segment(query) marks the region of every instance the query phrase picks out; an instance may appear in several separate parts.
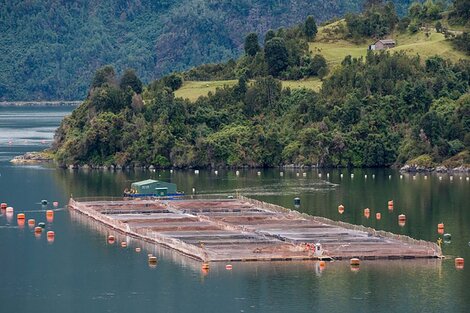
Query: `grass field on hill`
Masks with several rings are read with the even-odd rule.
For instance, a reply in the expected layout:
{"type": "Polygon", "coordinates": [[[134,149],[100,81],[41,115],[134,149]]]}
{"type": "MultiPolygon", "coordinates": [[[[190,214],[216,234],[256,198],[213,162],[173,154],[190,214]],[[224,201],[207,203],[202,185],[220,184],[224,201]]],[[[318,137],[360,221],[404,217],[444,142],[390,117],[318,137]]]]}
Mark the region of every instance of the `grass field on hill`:
{"type": "MultiPolygon", "coordinates": [[[[342,39],[342,35],[339,31],[334,31],[346,26],[344,20],[342,20],[320,27],[316,41],[309,44],[310,51],[314,54],[322,54],[326,59],[331,68],[339,64],[348,55],[358,58],[362,56],[366,57],[368,45],[373,43],[374,39],[369,39],[360,44],[357,44],[347,40],[342,39]]],[[[392,38],[397,42],[397,46],[389,51],[404,51],[408,54],[413,55],[419,54],[424,59],[437,54],[445,58],[448,58],[455,62],[461,59],[470,59],[463,52],[455,50],[452,46],[450,42],[445,39],[444,35],[435,31],[435,29],[430,29],[428,37],[422,30],[415,34],[404,33],[393,34],[388,38],[392,38]]],[[[238,80],[224,80],[220,81],[188,81],[184,82],[183,86],[175,92],[175,96],[193,101],[197,100],[201,96],[205,96],[210,92],[215,92],[216,88],[221,88],[225,85],[232,86],[236,84],[238,80]]],[[[283,88],[308,88],[316,91],[320,90],[322,83],[319,79],[306,79],[308,80],[290,81],[282,81],[283,88]]]]}
{"type": "MultiPolygon", "coordinates": [[[[452,46],[450,42],[445,39],[444,35],[435,31],[435,29],[429,29],[430,36],[428,38],[422,30],[412,35],[408,33],[392,35],[388,37],[396,40],[397,46],[389,51],[404,51],[411,55],[419,54],[421,57],[426,58],[437,54],[445,58],[448,58],[455,62],[461,59],[470,58],[462,52],[455,50],[452,46]]],[[[322,54],[327,60],[328,64],[333,66],[338,64],[348,55],[355,57],[366,56],[368,45],[373,43],[374,39],[370,39],[361,44],[357,44],[340,38],[340,35],[336,35],[333,30],[341,25],[345,21],[339,21],[319,28],[317,39],[315,42],[309,43],[310,51],[315,54],[322,54]]]]}
{"type": "MultiPolygon", "coordinates": [[[[235,80],[223,80],[219,81],[185,81],[182,87],[175,91],[175,97],[180,98],[188,99],[191,101],[195,101],[201,96],[206,96],[210,92],[215,92],[216,88],[221,88],[224,86],[231,86],[235,85],[239,81],[235,80]]],[[[317,91],[321,88],[322,82],[318,79],[307,79],[309,80],[289,81],[282,81],[283,88],[299,89],[302,88],[312,89],[317,91]]]]}

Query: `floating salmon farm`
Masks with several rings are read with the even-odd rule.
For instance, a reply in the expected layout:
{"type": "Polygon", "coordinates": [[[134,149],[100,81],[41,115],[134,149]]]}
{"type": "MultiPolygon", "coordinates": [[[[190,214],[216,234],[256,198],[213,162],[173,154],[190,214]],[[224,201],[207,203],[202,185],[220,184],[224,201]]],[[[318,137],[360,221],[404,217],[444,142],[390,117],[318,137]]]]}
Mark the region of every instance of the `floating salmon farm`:
{"type": "Polygon", "coordinates": [[[69,199],[69,209],[84,215],[98,223],[106,225],[109,229],[151,243],[159,244],[175,250],[187,256],[207,262],[250,261],[337,260],[355,258],[366,260],[394,259],[435,258],[441,257],[441,249],[437,244],[370,228],[313,216],[242,196],[232,199],[183,197],[179,199],[129,199],[125,198],[109,200],[81,199],[69,199]]]}

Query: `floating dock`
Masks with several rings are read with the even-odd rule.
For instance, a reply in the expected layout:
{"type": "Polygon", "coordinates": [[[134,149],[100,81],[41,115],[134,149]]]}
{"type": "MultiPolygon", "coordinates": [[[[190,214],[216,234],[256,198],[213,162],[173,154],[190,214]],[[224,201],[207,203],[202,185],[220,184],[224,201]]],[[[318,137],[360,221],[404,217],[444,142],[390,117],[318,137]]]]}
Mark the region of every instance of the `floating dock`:
{"type": "Polygon", "coordinates": [[[85,199],[70,199],[69,208],[107,226],[112,230],[149,242],[163,245],[191,257],[205,261],[280,261],[359,258],[367,260],[390,259],[436,258],[441,256],[441,249],[437,244],[360,226],[307,215],[278,206],[240,196],[235,199],[180,199],[176,200],[154,199],[116,199],[105,201],[85,199]],[[309,247],[318,243],[322,245],[323,255],[313,252],[309,247]]]}

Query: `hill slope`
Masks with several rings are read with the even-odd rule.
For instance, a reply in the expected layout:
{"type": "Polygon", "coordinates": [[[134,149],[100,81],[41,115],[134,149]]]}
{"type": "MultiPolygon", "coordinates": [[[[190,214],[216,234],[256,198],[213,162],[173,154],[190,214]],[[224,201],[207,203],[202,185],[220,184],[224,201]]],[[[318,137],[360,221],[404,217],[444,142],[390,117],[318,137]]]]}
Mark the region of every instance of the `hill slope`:
{"type": "MultiPolygon", "coordinates": [[[[425,59],[435,55],[438,55],[444,58],[450,59],[455,62],[461,59],[469,59],[470,57],[461,51],[456,50],[450,41],[446,39],[442,33],[437,33],[434,28],[427,31],[430,35],[426,36],[425,32],[419,31],[415,34],[410,34],[407,32],[402,33],[396,32],[386,37],[392,38],[396,41],[397,46],[389,51],[394,52],[403,51],[411,55],[419,55],[425,59]]],[[[363,38],[361,43],[357,43],[341,38],[341,36],[335,36],[335,29],[344,27],[344,21],[342,20],[319,28],[319,32],[317,38],[314,42],[309,43],[310,52],[322,54],[327,60],[330,65],[338,65],[348,55],[355,57],[366,57],[368,45],[372,44],[375,40],[368,38],[363,38]]]]}
{"type": "MultiPolygon", "coordinates": [[[[147,82],[165,73],[176,70],[181,70],[193,65],[230,59],[240,54],[244,35],[252,31],[262,33],[271,28],[292,25],[304,20],[307,15],[314,15],[318,21],[323,21],[350,11],[359,11],[362,0],[341,1],[337,0],[296,0],[284,1],[254,0],[232,1],[228,0],[214,1],[192,0],[146,0],[136,1],[112,0],[104,2],[92,0],[63,1],[40,0],[27,2],[0,1],[0,55],[0,100],[80,99],[85,97],[93,71],[105,64],[112,64],[120,71],[128,67],[135,68],[142,79],[147,82]]],[[[395,0],[398,10],[404,12],[411,0],[395,0]]]]}

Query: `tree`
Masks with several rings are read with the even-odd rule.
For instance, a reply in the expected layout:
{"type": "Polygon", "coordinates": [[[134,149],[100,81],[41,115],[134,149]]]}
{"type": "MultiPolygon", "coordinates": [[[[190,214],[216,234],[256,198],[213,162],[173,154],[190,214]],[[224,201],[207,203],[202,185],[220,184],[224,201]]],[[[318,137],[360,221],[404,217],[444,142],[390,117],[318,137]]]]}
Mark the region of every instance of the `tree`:
{"type": "Polygon", "coordinates": [[[408,10],[409,16],[413,19],[417,19],[421,18],[422,10],[422,6],[420,2],[415,2],[411,4],[408,10]]]}
{"type": "Polygon", "coordinates": [[[308,16],[305,22],[304,27],[304,32],[308,40],[312,40],[316,37],[317,31],[317,26],[315,20],[313,16],[308,16]]]}
{"type": "Polygon", "coordinates": [[[180,88],[183,84],[183,80],[181,76],[176,74],[171,74],[162,78],[163,85],[169,88],[173,91],[174,91],[180,88]]]}
{"type": "Polygon", "coordinates": [[[324,74],[321,76],[325,76],[328,71],[328,68],[326,60],[322,55],[318,54],[311,59],[309,70],[310,68],[310,75],[315,76],[320,76],[320,73],[324,74]]]}
{"type": "Polygon", "coordinates": [[[267,42],[265,46],[265,59],[267,63],[269,72],[274,76],[278,76],[281,72],[287,68],[288,64],[288,51],[285,42],[282,38],[276,37],[267,42]]]}
{"type": "Polygon", "coordinates": [[[127,69],[124,73],[121,78],[120,84],[120,88],[124,90],[128,87],[132,87],[131,88],[135,93],[140,94],[142,93],[142,83],[135,73],[136,72],[132,69],[127,69]]]}
{"type": "Polygon", "coordinates": [[[265,35],[264,44],[266,45],[267,42],[277,36],[276,35],[276,34],[273,29],[272,31],[271,29],[267,31],[265,35]]]}
{"type": "Polygon", "coordinates": [[[92,81],[91,88],[95,88],[100,87],[106,83],[110,84],[114,84],[115,83],[116,75],[114,68],[112,65],[107,65],[98,69],[95,73],[94,77],[92,81]]]}
{"type": "Polygon", "coordinates": [[[258,35],[255,33],[251,33],[247,35],[245,39],[244,49],[246,54],[250,56],[254,56],[260,51],[260,47],[258,41],[258,35]]]}
{"type": "Polygon", "coordinates": [[[451,15],[454,15],[461,19],[462,21],[466,21],[470,20],[470,1],[466,0],[453,0],[453,4],[454,10],[451,15]]]}

